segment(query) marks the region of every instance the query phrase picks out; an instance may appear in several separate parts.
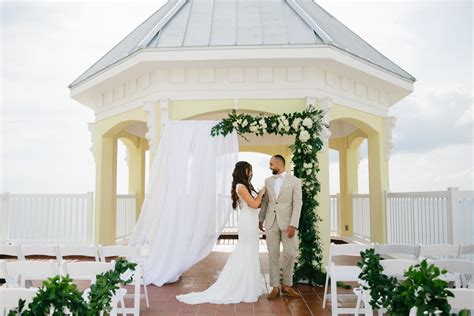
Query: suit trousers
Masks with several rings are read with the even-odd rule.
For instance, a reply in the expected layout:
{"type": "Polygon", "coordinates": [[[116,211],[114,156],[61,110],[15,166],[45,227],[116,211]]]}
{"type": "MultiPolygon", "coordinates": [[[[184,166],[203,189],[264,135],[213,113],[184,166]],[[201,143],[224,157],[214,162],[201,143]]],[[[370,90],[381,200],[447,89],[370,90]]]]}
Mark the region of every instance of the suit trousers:
{"type": "Polygon", "coordinates": [[[266,239],[269,256],[270,278],[270,285],[273,287],[280,287],[280,241],[283,245],[283,261],[282,265],[283,275],[283,284],[287,286],[293,286],[293,272],[297,247],[296,234],[291,238],[288,237],[288,230],[280,230],[276,218],[271,227],[266,230],[266,239]]]}

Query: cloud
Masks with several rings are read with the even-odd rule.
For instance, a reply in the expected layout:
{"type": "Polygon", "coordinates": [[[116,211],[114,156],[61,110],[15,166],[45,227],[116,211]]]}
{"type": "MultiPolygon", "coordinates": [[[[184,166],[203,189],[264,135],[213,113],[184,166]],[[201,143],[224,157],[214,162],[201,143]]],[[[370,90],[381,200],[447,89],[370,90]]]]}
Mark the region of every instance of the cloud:
{"type": "Polygon", "coordinates": [[[410,153],[431,151],[435,149],[447,148],[453,145],[473,145],[474,120],[473,113],[473,98],[471,92],[452,89],[446,89],[422,93],[418,93],[409,97],[391,110],[391,114],[397,118],[397,123],[393,132],[394,138],[394,153],[410,153]]]}

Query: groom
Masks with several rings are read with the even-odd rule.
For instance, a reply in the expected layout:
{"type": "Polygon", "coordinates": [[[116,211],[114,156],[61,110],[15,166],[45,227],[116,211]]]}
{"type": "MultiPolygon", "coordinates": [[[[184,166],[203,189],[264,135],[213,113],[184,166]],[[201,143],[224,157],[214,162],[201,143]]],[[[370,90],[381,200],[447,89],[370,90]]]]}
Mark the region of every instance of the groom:
{"type": "Polygon", "coordinates": [[[282,292],[292,297],[301,297],[299,293],[292,288],[293,282],[293,269],[295,261],[296,249],[296,231],[298,227],[302,204],[302,193],[301,180],[290,174],[285,171],[285,159],[280,155],[274,155],[270,161],[270,168],[274,176],[266,179],[265,183],[266,193],[263,198],[259,215],[259,229],[264,232],[263,221],[265,223],[267,246],[269,254],[270,268],[270,283],[273,288],[268,297],[269,300],[276,299],[280,294],[280,267],[279,263],[280,251],[280,241],[283,245],[283,283],[281,287],[282,292]]]}

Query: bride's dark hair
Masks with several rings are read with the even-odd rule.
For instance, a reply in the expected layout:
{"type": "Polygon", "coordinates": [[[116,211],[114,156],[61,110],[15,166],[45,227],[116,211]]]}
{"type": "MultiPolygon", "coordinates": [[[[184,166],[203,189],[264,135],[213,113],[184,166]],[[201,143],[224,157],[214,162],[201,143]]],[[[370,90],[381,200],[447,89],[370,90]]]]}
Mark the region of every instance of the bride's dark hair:
{"type": "Polygon", "coordinates": [[[240,161],[236,163],[232,176],[233,176],[232,187],[231,191],[232,205],[233,209],[237,208],[239,198],[236,191],[236,187],[239,183],[247,187],[247,188],[250,193],[254,192],[257,193],[252,184],[251,183],[251,179],[248,175],[248,172],[252,170],[252,166],[248,162],[244,161],[240,161]]]}

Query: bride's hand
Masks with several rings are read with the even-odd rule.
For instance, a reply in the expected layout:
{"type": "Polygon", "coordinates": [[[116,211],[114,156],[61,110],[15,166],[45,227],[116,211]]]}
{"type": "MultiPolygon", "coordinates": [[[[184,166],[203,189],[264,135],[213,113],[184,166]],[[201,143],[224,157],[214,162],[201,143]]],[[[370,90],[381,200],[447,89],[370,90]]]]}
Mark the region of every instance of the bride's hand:
{"type": "Polygon", "coordinates": [[[258,195],[263,196],[266,192],[266,188],[264,187],[263,187],[259,190],[258,195]]]}

